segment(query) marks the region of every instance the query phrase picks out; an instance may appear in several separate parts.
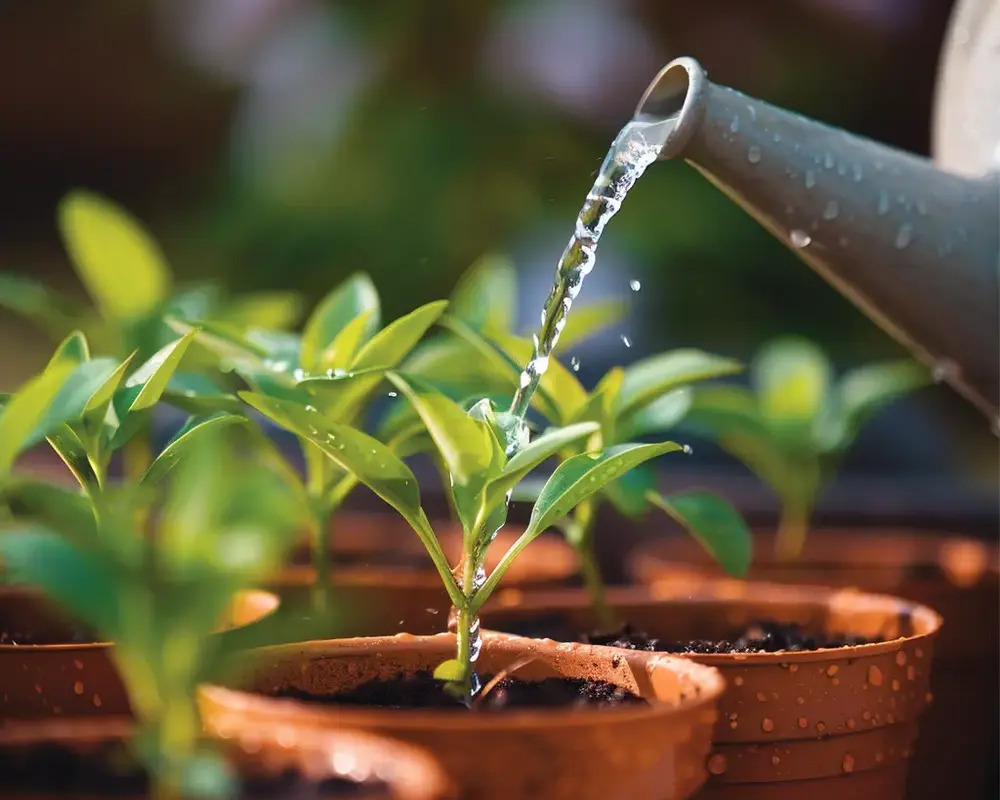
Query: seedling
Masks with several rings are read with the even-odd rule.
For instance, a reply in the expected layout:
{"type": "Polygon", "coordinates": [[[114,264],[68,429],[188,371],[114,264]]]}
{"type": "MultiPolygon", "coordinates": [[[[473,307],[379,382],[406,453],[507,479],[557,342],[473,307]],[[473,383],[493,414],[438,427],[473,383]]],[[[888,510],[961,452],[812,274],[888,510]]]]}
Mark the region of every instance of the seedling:
{"type": "Polygon", "coordinates": [[[110,653],[125,684],[139,724],[138,751],[158,785],[154,797],[167,798],[191,797],[201,793],[220,794],[228,783],[224,765],[199,750],[201,728],[194,699],[197,684],[211,676],[233,657],[223,635],[214,635],[237,592],[250,587],[274,572],[291,537],[296,501],[272,474],[240,457],[216,429],[200,438],[169,480],[153,488],[135,484],[106,491],[100,518],[96,520],[77,494],[55,486],[47,486],[48,518],[57,528],[27,526],[0,532],[0,555],[8,582],[36,586],[115,646],[110,653]],[[134,519],[156,514],[155,532],[135,529],[134,519]]]}
{"type": "MultiPolygon", "coordinates": [[[[177,337],[162,320],[166,314],[192,321],[209,320],[228,324],[243,330],[254,324],[279,329],[296,323],[302,306],[298,296],[285,292],[246,293],[234,298],[226,298],[218,287],[203,284],[175,290],[175,282],[165,258],[152,236],[137,219],[105,197],[81,189],[67,193],[58,208],[59,231],[78,277],[90,296],[93,308],[50,290],[42,284],[14,274],[0,273],[0,304],[38,324],[60,342],[79,330],[99,354],[113,356],[121,363],[131,358],[136,365],[148,361],[177,337]]],[[[193,351],[186,362],[187,371],[174,373],[158,392],[170,403],[193,414],[218,410],[220,393],[193,351]]],[[[125,474],[135,481],[147,468],[152,458],[150,420],[145,419],[131,434],[129,445],[123,449],[125,474]]]]}
{"type": "Polygon", "coordinates": [[[832,365],[817,344],[794,337],[775,339],[760,349],[750,369],[750,388],[731,386],[699,387],[689,417],[690,423],[718,442],[721,447],[745,464],[778,495],[781,511],[775,552],[780,558],[793,559],[802,552],[816,497],[831,478],[864,424],[880,409],[913,390],[930,383],[929,372],[911,360],[889,360],[853,369],[834,381],[832,365]]]}
{"type": "MultiPolygon", "coordinates": [[[[197,332],[188,322],[171,321],[177,330],[197,337],[198,341],[216,354],[223,370],[235,372],[256,396],[272,400],[285,400],[316,412],[317,418],[348,426],[360,426],[370,401],[384,381],[384,372],[400,364],[442,314],[447,302],[435,302],[423,306],[380,329],[380,308],[378,295],[368,276],[358,273],[348,278],[321,301],[306,323],[303,335],[271,333],[258,328],[248,337],[227,326],[203,322],[197,332]]],[[[331,577],[330,519],[359,481],[351,472],[326,457],[299,428],[289,427],[286,416],[274,413],[268,403],[254,403],[254,408],[279,426],[297,435],[305,462],[305,483],[275,450],[267,456],[295,488],[306,514],[316,576],[313,593],[314,605],[325,609],[331,577]]],[[[404,457],[430,444],[418,422],[396,432],[384,444],[396,457],[404,457]]]]}
{"type": "MultiPolygon", "coordinates": [[[[693,349],[679,349],[643,359],[625,368],[613,367],[589,394],[572,371],[552,358],[531,403],[534,411],[555,427],[595,422],[597,429],[586,438],[561,448],[557,455],[563,459],[666,432],[680,423],[691,404],[692,383],[739,372],[743,368],[738,362],[693,349]]],[[[595,526],[600,505],[606,500],[628,518],[639,518],[655,507],[686,528],[731,575],[745,575],[751,558],[751,536],[739,513],[719,495],[699,488],[665,495],[657,490],[654,470],[638,466],[577,504],[572,512],[554,523],[578,555],[581,574],[591,596],[595,612],[602,624],[612,624],[594,546],[595,526]]],[[[416,356],[410,366],[447,390],[455,385],[447,380],[456,349],[467,351],[461,363],[476,363],[483,382],[498,397],[511,390],[532,351],[531,342],[503,330],[504,316],[489,321],[481,315],[466,313],[465,319],[456,318],[451,307],[443,322],[458,343],[416,356]],[[479,321],[478,331],[470,326],[479,321]]],[[[458,308],[488,308],[488,298],[501,293],[494,288],[503,281],[497,273],[484,264],[461,286],[466,303],[458,308]]],[[[516,499],[536,501],[540,496],[538,484],[526,480],[515,492],[516,499]]],[[[405,423],[408,415],[398,410],[385,427],[386,434],[405,423]]],[[[607,315],[594,315],[591,319],[608,319],[607,315]]],[[[566,328],[575,320],[576,308],[566,328]]]]}

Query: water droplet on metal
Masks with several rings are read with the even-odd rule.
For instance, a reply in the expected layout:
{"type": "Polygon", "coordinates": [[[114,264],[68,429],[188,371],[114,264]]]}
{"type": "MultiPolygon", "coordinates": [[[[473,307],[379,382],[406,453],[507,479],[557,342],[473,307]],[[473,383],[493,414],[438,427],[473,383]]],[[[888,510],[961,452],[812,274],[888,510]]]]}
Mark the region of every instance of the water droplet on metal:
{"type": "Polygon", "coordinates": [[[747,160],[751,163],[755,164],[760,162],[762,156],[761,149],[757,146],[752,146],[748,148],[747,155],[747,160]]]}
{"type": "Polygon", "coordinates": [[[951,382],[959,379],[961,374],[960,369],[956,363],[949,359],[940,359],[932,366],[932,378],[936,383],[951,382]]]}
{"type": "Polygon", "coordinates": [[[630,287],[633,292],[639,292],[641,289],[641,282],[637,279],[632,278],[629,283],[630,287]]]}
{"type": "Polygon", "coordinates": [[[792,245],[797,248],[803,248],[808,246],[812,241],[810,236],[802,230],[792,230],[789,237],[792,245]]]}
{"type": "Polygon", "coordinates": [[[835,164],[835,159],[833,153],[828,151],[825,155],[824,162],[825,168],[829,169],[833,168],[835,164]]]}
{"type": "Polygon", "coordinates": [[[885,215],[890,209],[890,198],[888,192],[885,190],[880,190],[877,211],[879,215],[885,215]]]}
{"type": "Polygon", "coordinates": [[[827,220],[834,220],[839,214],[839,204],[837,200],[830,200],[827,204],[823,212],[823,218],[827,220]]]}
{"type": "Polygon", "coordinates": [[[896,248],[901,249],[905,248],[911,243],[913,235],[913,226],[909,223],[903,223],[898,230],[894,243],[896,248]]]}
{"type": "Polygon", "coordinates": [[[814,187],[816,182],[815,173],[811,170],[807,170],[805,174],[805,185],[807,189],[814,187]]]}

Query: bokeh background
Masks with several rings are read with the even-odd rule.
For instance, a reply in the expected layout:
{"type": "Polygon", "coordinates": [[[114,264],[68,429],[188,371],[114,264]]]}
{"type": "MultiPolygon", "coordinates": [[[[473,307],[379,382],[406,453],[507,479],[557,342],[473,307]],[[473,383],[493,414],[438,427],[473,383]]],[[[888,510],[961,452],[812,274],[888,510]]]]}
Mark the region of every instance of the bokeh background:
{"type": "MultiPolygon", "coordinates": [[[[535,321],[577,210],[610,141],[659,67],[678,54],[697,57],[717,81],[811,116],[918,153],[927,153],[937,58],[952,3],[937,0],[380,0],[0,0],[0,267],[40,277],[65,292],[80,292],[57,237],[53,214],[59,197],[70,187],[86,186],[124,203],[154,229],[179,276],[219,280],[235,288],[298,288],[312,302],[350,272],[363,268],[375,277],[389,318],[449,293],[461,271],[486,250],[513,255],[522,277],[521,322],[535,321]]],[[[657,163],[639,183],[602,241],[600,262],[583,292],[586,298],[621,295],[634,306],[626,324],[580,350],[582,380],[592,381],[608,367],[664,348],[691,345],[745,358],[770,336],[791,331],[817,339],[842,368],[902,352],[869,321],[686,165],[657,163]]],[[[996,535],[998,444],[982,420],[944,387],[934,386],[891,408],[866,430],[820,510],[826,515],[913,521],[996,535]]],[[[679,482],[722,482],[745,509],[766,511],[771,501],[755,481],[711,447],[699,447],[674,476],[679,482]]],[[[10,316],[0,316],[0,388],[8,389],[42,363],[50,342],[10,316]]]]}

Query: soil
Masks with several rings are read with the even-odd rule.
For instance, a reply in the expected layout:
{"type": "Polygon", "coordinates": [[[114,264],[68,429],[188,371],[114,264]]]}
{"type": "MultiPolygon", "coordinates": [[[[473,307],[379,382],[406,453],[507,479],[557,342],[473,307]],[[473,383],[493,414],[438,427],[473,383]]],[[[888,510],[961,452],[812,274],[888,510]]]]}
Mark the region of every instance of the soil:
{"type": "MultiPolygon", "coordinates": [[[[434,678],[431,672],[423,671],[410,676],[403,675],[366,682],[348,691],[331,695],[312,694],[298,689],[284,689],[273,695],[311,703],[391,708],[439,709],[486,711],[521,710],[547,708],[609,707],[648,703],[644,699],[622,688],[606,682],[580,679],[550,678],[537,682],[503,678],[474,700],[470,709],[458,698],[446,691],[445,684],[434,678]]],[[[490,676],[481,676],[484,686],[489,686],[490,676]]]]}
{"type": "Polygon", "coordinates": [[[90,644],[102,642],[100,638],[95,635],[93,631],[80,628],[67,631],[62,635],[40,634],[35,634],[28,631],[0,631],[0,645],[42,646],[47,645],[82,644],[90,644]]]}
{"type": "MultiPolygon", "coordinates": [[[[149,789],[147,773],[136,765],[123,745],[118,742],[110,742],[95,750],[81,752],[53,743],[0,751],[0,782],[4,794],[22,792],[41,797],[65,792],[71,796],[90,795],[101,797],[145,796],[149,789]]],[[[386,796],[385,785],[379,781],[357,782],[346,779],[334,778],[319,782],[307,781],[293,770],[272,776],[240,779],[236,796],[248,800],[319,800],[323,798],[361,800],[365,798],[386,796]]]]}

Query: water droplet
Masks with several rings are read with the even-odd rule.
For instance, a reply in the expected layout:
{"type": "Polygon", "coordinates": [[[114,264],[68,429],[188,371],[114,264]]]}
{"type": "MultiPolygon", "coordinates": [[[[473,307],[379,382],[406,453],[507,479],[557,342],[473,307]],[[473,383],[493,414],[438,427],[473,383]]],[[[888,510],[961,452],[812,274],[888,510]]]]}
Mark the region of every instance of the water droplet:
{"type": "Polygon", "coordinates": [[[79,696],[83,694],[85,689],[83,683],[79,681],[75,682],[73,687],[74,693],[79,696]]]}
{"type": "Polygon", "coordinates": [[[897,652],[895,659],[897,666],[905,666],[907,661],[907,657],[905,651],[901,650],[897,652]]]}
{"type": "Polygon", "coordinates": [[[780,764],[780,759],[781,758],[776,755],[775,755],[771,757],[771,761],[772,765],[777,766],[780,764]]]}
{"type": "Polygon", "coordinates": [[[778,133],[774,133],[773,136],[773,141],[778,144],[781,140],[781,135],[778,133]]]}
{"type": "Polygon", "coordinates": [[[752,146],[748,148],[747,155],[747,160],[751,163],[756,164],[760,162],[762,156],[761,149],[757,146],[752,146]]]}
{"type": "Polygon", "coordinates": [[[891,685],[892,690],[897,692],[900,690],[901,684],[898,679],[893,679],[891,685]]]}
{"type": "Polygon", "coordinates": [[[842,762],[842,769],[845,773],[849,773],[853,772],[855,764],[855,758],[850,754],[848,753],[844,755],[842,762]]]}
{"type": "Polygon", "coordinates": [[[805,703],[805,698],[800,696],[796,698],[796,703],[799,705],[804,705],[805,703]]]}
{"type": "Polygon", "coordinates": [[[627,336],[623,334],[622,334],[620,338],[626,348],[630,348],[631,346],[631,342],[627,336]]]}
{"type": "Polygon", "coordinates": [[[731,122],[729,128],[732,133],[738,132],[740,125],[738,117],[734,117],[731,122]]]}
{"type": "Polygon", "coordinates": [[[574,356],[570,360],[570,367],[574,372],[578,372],[580,368],[580,361],[578,357],[574,356]]]}
{"type": "Polygon", "coordinates": [[[761,727],[764,732],[770,732],[774,730],[774,723],[772,719],[766,717],[762,718],[761,727]]]}
{"type": "Polygon", "coordinates": [[[837,200],[830,200],[827,204],[823,212],[823,218],[827,220],[835,220],[839,214],[839,204],[837,200]]]}
{"type": "Polygon", "coordinates": [[[870,684],[876,686],[881,686],[883,682],[883,675],[881,669],[877,666],[873,665],[868,668],[867,675],[867,679],[870,684]]]}
{"type": "Polygon", "coordinates": [[[833,153],[828,151],[825,155],[824,164],[827,169],[832,169],[835,164],[835,159],[833,153]]]}
{"type": "Polygon", "coordinates": [[[905,248],[911,243],[913,234],[913,226],[909,223],[903,223],[898,230],[894,243],[896,248],[901,249],[905,248]]]}
{"type": "Polygon", "coordinates": [[[856,723],[853,717],[846,720],[846,727],[850,730],[854,730],[856,727],[856,723]]]}
{"type": "Polygon", "coordinates": [[[960,369],[956,363],[949,359],[940,359],[932,366],[932,379],[937,383],[952,382],[958,380],[961,374],[960,369]]]}
{"type": "Polygon", "coordinates": [[[849,243],[848,237],[841,236],[838,240],[838,245],[841,247],[847,247],[849,243]]]}
{"type": "Polygon", "coordinates": [[[803,248],[808,246],[812,241],[810,236],[802,230],[792,230],[790,234],[790,240],[792,245],[797,248],[803,248]]]}
{"type": "Polygon", "coordinates": [[[862,167],[858,164],[854,164],[852,167],[853,178],[855,182],[861,182],[863,175],[862,167]]]}
{"type": "Polygon", "coordinates": [[[888,192],[884,189],[880,191],[878,202],[877,211],[880,216],[886,214],[890,209],[890,198],[888,192]]]}
{"type": "Polygon", "coordinates": [[[305,408],[306,411],[312,413],[317,413],[317,410],[314,406],[310,405],[306,405],[305,408]]]}
{"type": "Polygon", "coordinates": [[[837,674],[839,670],[839,666],[834,664],[829,666],[826,670],[826,675],[831,677],[837,674]]]}
{"type": "Polygon", "coordinates": [[[302,381],[306,377],[306,373],[300,368],[296,368],[293,372],[293,378],[297,381],[302,381]]]}
{"type": "Polygon", "coordinates": [[[394,391],[390,391],[389,393],[388,391],[388,397],[392,398],[396,398],[398,396],[398,392],[394,391]]]}
{"type": "Polygon", "coordinates": [[[745,682],[743,677],[741,676],[736,676],[733,680],[733,684],[736,686],[742,686],[745,682]]]}
{"type": "Polygon", "coordinates": [[[807,170],[805,174],[805,185],[808,190],[814,187],[816,183],[815,173],[811,170],[807,170]]]}
{"type": "Polygon", "coordinates": [[[690,445],[684,444],[682,447],[682,451],[686,454],[693,454],[693,449],[690,445]]]}
{"type": "Polygon", "coordinates": [[[99,694],[94,694],[92,698],[92,702],[95,707],[100,708],[103,703],[102,699],[99,694]]]}
{"type": "Polygon", "coordinates": [[[808,727],[808,719],[804,717],[800,717],[797,721],[798,726],[800,729],[804,729],[808,727]]]}
{"type": "Polygon", "coordinates": [[[817,732],[822,733],[826,730],[826,725],[823,721],[819,721],[818,723],[817,721],[816,728],[817,732]]]}
{"type": "Polygon", "coordinates": [[[756,699],[760,702],[766,702],[766,695],[762,692],[757,692],[756,695],[756,699]]]}
{"type": "Polygon", "coordinates": [[[726,771],[727,763],[725,755],[718,753],[714,753],[708,760],[707,766],[710,773],[714,775],[721,775],[726,771]]]}
{"type": "Polygon", "coordinates": [[[633,292],[639,292],[641,289],[641,282],[637,279],[632,278],[629,283],[630,287],[633,292]]]}

